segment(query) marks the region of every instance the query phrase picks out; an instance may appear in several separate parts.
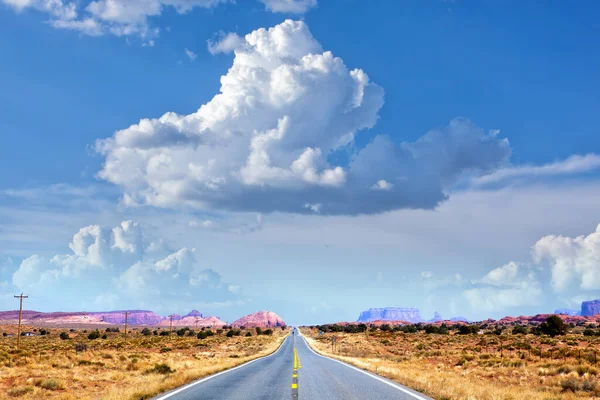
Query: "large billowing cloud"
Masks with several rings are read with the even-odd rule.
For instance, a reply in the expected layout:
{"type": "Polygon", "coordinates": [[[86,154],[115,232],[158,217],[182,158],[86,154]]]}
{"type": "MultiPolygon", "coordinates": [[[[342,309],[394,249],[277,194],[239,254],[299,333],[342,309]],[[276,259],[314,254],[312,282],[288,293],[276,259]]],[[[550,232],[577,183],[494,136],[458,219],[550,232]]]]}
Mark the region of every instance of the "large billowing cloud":
{"type": "Polygon", "coordinates": [[[463,294],[474,309],[500,311],[508,307],[527,306],[539,304],[544,293],[543,287],[562,293],[579,293],[578,297],[582,297],[581,292],[587,293],[591,297],[596,296],[600,287],[600,224],[595,231],[589,234],[575,237],[556,235],[547,235],[538,240],[532,248],[534,267],[528,264],[512,262],[492,270],[481,279],[472,282],[472,287],[465,290],[463,294]]]}
{"type": "Polygon", "coordinates": [[[159,312],[170,312],[173,308],[184,309],[200,305],[209,307],[211,303],[221,303],[242,300],[235,292],[239,290],[237,286],[224,283],[219,274],[212,270],[200,267],[196,259],[197,249],[183,248],[176,251],[167,251],[157,242],[147,242],[139,225],[129,220],[112,229],[94,225],[82,228],[74,236],[69,246],[73,253],[59,254],[49,258],[38,255],[33,255],[23,260],[12,276],[12,283],[19,289],[38,297],[47,292],[58,293],[65,299],[76,299],[78,305],[103,309],[109,308],[113,305],[150,308],[159,312]]]}
{"type": "Polygon", "coordinates": [[[565,290],[572,284],[577,284],[582,290],[600,290],[600,224],[596,231],[586,236],[571,237],[556,235],[545,236],[538,241],[533,248],[535,261],[539,262],[546,261],[550,263],[552,275],[552,284],[555,289],[561,291],[565,290]]]}
{"type": "Polygon", "coordinates": [[[99,176],[122,187],[128,204],[138,203],[164,207],[189,207],[242,211],[338,214],[376,213],[401,208],[433,208],[447,197],[445,191],[464,175],[481,175],[492,171],[504,162],[510,154],[508,140],[497,137],[495,130],[488,134],[466,119],[454,119],[446,127],[430,131],[413,143],[396,143],[389,136],[379,135],[364,148],[355,147],[355,135],[374,126],[383,103],[384,90],[371,81],[363,70],[348,68],[341,59],[324,50],[311,34],[305,22],[288,21],[269,29],[259,29],[224,46],[213,44],[215,51],[235,50],[233,65],[221,80],[221,92],[194,113],[187,116],[169,112],[156,119],[143,119],[137,124],[116,132],[112,138],[98,141],[96,148],[106,159],[99,176]],[[348,162],[335,162],[335,156],[352,152],[348,162]]]}

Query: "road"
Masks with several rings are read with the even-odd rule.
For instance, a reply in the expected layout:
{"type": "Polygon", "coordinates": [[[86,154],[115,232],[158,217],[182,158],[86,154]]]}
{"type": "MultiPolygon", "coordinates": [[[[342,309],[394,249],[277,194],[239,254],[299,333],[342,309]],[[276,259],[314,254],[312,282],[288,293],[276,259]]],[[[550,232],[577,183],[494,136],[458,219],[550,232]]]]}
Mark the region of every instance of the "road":
{"type": "Polygon", "coordinates": [[[430,400],[430,398],[381,377],[363,371],[335,360],[318,355],[309,348],[305,340],[294,329],[294,334],[287,337],[277,352],[271,355],[209,377],[201,379],[183,387],[156,397],[155,400],[249,400],[294,399],[327,400],[430,400]]]}

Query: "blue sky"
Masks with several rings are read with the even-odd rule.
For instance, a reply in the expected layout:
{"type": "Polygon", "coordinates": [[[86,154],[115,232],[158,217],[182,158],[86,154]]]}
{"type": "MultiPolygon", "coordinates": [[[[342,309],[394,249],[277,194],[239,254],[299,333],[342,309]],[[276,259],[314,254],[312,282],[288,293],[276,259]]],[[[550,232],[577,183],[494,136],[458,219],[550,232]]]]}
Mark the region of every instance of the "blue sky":
{"type": "Polygon", "coordinates": [[[598,6],[594,2],[533,4],[520,2],[422,1],[395,2],[279,0],[225,2],[200,0],[154,0],[127,2],[129,8],[119,8],[120,0],[63,2],[51,9],[45,0],[0,0],[0,165],[0,290],[0,309],[12,308],[12,292],[24,290],[31,295],[30,307],[43,310],[149,307],[163,313],[199,308],[231,319],[245,312],[269,307],[291,321],[304,323],[354,319],[362,309],[381,306],[417,306],[427,318],[436,310],[447,316],[463,315],[470,318],[551,311],[555,307],[577,307],[578,301],[600,295],[599,250],[594,242],[600,215],[594,200],[599,193],[600,143],[596,118],[599,110],[600,56],[596,50],[598,6]],[[159,118],[169,111],[178,115],[131,128],[145,118],[159,118]],[[352,70],[359,69],[369,78],[356,78],[352,70]],[[234,84],[221,90],[221,77],[234,84]],[[189,293],[185,301],[177,299],[177,292],[189,293]]]}

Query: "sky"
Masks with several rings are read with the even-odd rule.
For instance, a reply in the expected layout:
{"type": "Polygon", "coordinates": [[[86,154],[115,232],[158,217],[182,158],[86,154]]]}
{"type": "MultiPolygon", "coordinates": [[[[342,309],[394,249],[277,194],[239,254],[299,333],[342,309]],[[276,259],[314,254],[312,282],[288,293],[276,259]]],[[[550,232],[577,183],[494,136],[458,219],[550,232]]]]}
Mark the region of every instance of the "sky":
{"type": "Polygon", "coordinates": [[[15,293],[29,294],[24,308],[42,311],[91,311],[147,308],[164,315],[197,309],[228,321],[261,309],[273,310],[291,324],[310,324],[353,320],[370,307],[418,307],[424,318],[462,316],[471,320],[552,312],[556,308],[579,308],[582,300],[600,298],[600,143],[597,118],[600,113],[600,53],[596,52],[600,6],[595,2],[546,2],[439,0],[397,2],[353,0],[0,0],[0,310],[16,309],[15,293]]]}

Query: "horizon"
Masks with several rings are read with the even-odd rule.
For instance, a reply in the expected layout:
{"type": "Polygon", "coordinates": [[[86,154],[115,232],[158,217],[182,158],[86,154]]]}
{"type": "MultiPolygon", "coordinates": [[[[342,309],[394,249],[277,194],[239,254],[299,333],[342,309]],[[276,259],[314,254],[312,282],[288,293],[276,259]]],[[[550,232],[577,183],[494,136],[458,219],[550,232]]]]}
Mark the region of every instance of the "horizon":
{"type": "Polygon", "coordinates": [[[600,6],[591,0],[579,9],[556,3],[541,6],[516,2],[510,7],[470,0],[390,3],[296,0],[203,1],[157,1],[152,11],[140,5],[103,10],[99,2],[0,1],[0,73],[4,78],[0,97],[0,271],[0,310],[18,310],[17,294],[24,293],[23,309],[41,312],[151,311],[161,315],[188,309],[231,321],[259,310],[271,310],[292,326],[356,321],[362,311],[380,307],[415,307],[426,321],[438,313],[444,318],[463,317],[470,321],[553,313],[557,309],[581,310],[581,302],[600,298],[600,138],[597,125],[600,54],[594,50],[600,29],[594,17],[600,6]],[[395,24],[381,23],[394,14],[395,24]]]}

